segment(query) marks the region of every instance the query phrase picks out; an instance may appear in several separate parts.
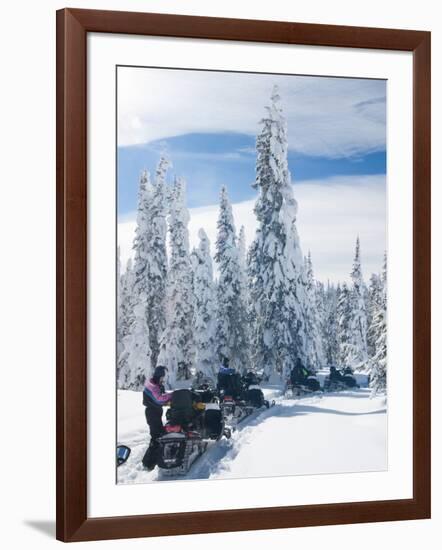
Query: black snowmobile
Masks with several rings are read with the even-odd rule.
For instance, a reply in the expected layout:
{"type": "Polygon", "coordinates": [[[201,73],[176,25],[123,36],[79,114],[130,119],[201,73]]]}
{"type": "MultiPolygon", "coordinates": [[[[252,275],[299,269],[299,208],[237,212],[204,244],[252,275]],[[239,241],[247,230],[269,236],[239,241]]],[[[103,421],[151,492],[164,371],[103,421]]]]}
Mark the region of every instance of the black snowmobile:
{"type": "Polygon", "coordinates": [[[204,403],[198,393],[188,389],[180,389],[173,392],[171,403],[166,415],[167,421],[165,428],[165,434],[159,438],[159,452],[158,465],[163,474],[174,476],[187,474],[195,460],[206,451],[209,440],[217,440],[224,436],[230,439],[231,431],[225,426],[219,404],[211,402],[204,403]]]}
{"type": "Polygon", "coordinates": [[[234,426],[256,411],[264,407],[268,408],[274,405],[274,401],[270,402],[265,399],[262,389],[259,387],[260,379],[251,371],[242,376],[232,369],[224,369],[218,373],[218,381],[217,388],[223,417],[229,425],[234,426]]]}
{"type": "Polygon", "coordinates": [[[286,397],[301,397],[307,395],[316,394],[323,391],[322,390],[320,383],[318,379],[314,373],[310,371],[299,363],[291,371],[286,383],[285,394],[286,397]]]}
{"type": "Polygon", "coordinates": [[[324,384],[324,391],[339,391],[351,389],[355,389],[359,388],[355,377],[351,368],[347,366],[345,369],[339,370],[335,367],[333,365],[330,369],[330,374],[325,377],[324,384]]]}
{"type": "Polygon", "coordinates": [[[208,404],[209,403],[217,403],[219,402],[215,385],[212,379],[204,377],[192,386],[192,390],[197,397],[200,402],[208,404]]]}

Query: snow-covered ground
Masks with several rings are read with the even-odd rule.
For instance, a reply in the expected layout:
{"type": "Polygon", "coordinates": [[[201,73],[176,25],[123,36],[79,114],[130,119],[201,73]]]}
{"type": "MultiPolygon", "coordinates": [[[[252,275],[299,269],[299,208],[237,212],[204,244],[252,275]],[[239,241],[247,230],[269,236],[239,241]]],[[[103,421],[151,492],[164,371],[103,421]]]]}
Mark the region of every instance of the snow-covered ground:
{"type": "MultiPolygon", "coordinates": [[[[189,473],[178,479],[210,479],[353,472],[364,471],[378,471],[387,469],[387,410],[385,397],[370,398],[370,392],[367,388],[298,399],[285,399],[276,387],[263,388],[267,398],[276,399],[276,405],[268,410],[263,410],[242,422],[229,440],[223,439],[217,442],[210,442],[207,452],[195,462],[189,473]]],[[[139,392],[118,391],[118,442],[130,446],[132,453],[127,463],[118,468],[118,483],[145,483],[169,478],[161,476],[157,469],[152,472],[143,471],[141,460],[149,442],[149,436],[139,392]]]]}

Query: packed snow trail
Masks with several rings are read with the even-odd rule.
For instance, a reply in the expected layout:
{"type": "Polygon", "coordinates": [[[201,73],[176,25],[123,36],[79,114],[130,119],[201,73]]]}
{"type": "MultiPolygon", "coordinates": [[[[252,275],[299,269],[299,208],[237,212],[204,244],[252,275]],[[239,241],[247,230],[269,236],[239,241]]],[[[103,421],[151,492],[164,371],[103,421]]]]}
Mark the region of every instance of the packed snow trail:
{"type": "MultiPolygon", "coordinates": [[[[142,468],[141,461],[149,439],[138,392],[119,391],[119,442],[131,446],[132,452],[129,461],[118,469],[118,483],[145,483],[153,481],[185,479],[217,479],[271,476],[354,472],[386,470],[387,466],[386,448],[387,420],[385,397],[370,399],[370,392],[366,389],[293,399],[277,398],[277,404],[269,409],[263,409],[241,422],[230,440],[222,439],[217,442],[210,442],[208,451],[196,461],[187,475],[174,478],[164,476],[156,469],[152,472],[147,472],[142,468]]],[[[275,398],[275,390],[265,389],[266,398],[275,398]]]]}

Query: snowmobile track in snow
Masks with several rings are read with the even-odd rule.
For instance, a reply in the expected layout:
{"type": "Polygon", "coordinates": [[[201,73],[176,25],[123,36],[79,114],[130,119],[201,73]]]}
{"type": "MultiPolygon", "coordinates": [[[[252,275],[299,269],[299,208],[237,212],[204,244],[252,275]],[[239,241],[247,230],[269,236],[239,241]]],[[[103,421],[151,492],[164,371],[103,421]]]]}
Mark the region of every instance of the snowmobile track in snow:
{"type": "MultiPolygon", "coordinates": [[[[260,430],[260,425],[274,416],[287,417],[287,407],[301,407],[319,405],[324,398],[333,397],[345,398],[347,395],[353,399],[368,397],[364,390],[333,392],[329,392],[292,398],[286,398],[281,389],[266,396],[270,402],[274,400],[276,405],[267,408],[262,408],[245,417],[237,426],[230,439],[223,438],[216,441],[209,441],[206,451],[196,459],[187,473],[174,476],[164,475],[158,468],[151,472],[144,470],[141,464],[141,459],[146,449],[148,442],[145,429],[132,432],[132,455],[128,463],[119,468],[118,472],[126,483],[143,483],[157,481],[169,481],[206,479],[222,477],[224,471],[227,475],[238,454],[250,444],[257,433],[256,429],[260,430]]],[[[301,411],[301,416],[305,411],[301,411]]]]}

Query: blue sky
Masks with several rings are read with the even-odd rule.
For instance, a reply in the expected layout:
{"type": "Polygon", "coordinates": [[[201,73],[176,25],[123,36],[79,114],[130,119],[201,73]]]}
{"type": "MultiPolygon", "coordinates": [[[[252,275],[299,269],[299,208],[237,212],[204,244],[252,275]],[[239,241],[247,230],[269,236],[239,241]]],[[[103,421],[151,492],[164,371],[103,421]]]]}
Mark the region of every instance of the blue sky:
{"type": "Polygon", "coordinates": [[[131,67],[119,67],[118,72],[118,160],[119,214],[125,215],[136,207],[138,177],[143,168],[153,173],[161,153],[166,153],[174,166],[169,177],[178,174],[187,180],[189,208],[217,203],[220,186],[227,185],[232,201],[242,201],[255,196],[251,184],[254,179],[255,141],[273,85],[279,85],[283,110],[288,122],[289,166],[294,182],[340,175],[386,174],[386,81],[378,80],[186,70],[131,67]]]}
{"type": "Polygon", "coordinates": [[[118,197],[119,239],[123,261],[131,254],[139,174],[144,168],[153,173],[161,154],[166,154],[173,166],[168,175],[169,182],[177,175],[185,178],[187,185],[187,202],[191,216],[191,246],[196,245],[197,223],[212,227],[208,235],[213,243],[220,186],[225,185],[241,219],[236,220],[237,225],[245,223],[248,243],[253,239],[255,228],[253,205],[256,192],[251,186],[255,176],[255,142],[273,86],[278,85],[284,114],[288,125],[288,158],[295,196],[299,201],[299,232],[305,251],[311,248],[316,270],[322,279],[341,280],[347,278],[351,264],[356,234],[360,235],[367,276],[373,271],[379,271],[386,244],[386,81],[378,80],[130,67],[119,67],[117,75],[118,103],[118,197]]]}
{"type": "MultiPolygon", "coordinates": [[[[186,178],[187,186],[187,201],[189,208],[215,204],[218,200],[220,188],[224,184],[227,188],[232,202],[239,202],[255,197],[257,192],[251,186],[255,176],[255,138],[246,134],[232,133],[203,134],[193,133],[152,142],[148,144],[120,147],[118,151],[119,213],[123,216],[136,208],[138,180],[141,170],[147,169],[153,174],[161,152],[166,154],[174,164],[168,175],[171,182],[174,173],[186,178]]],[[[294,182],[299,181],[325,179],[338,175],[384,174],[386,167],[386,155],[384,151],[342,158],[330,158],[323,156],[311,156],[289,151],[289,166],[294,182]]]]}

